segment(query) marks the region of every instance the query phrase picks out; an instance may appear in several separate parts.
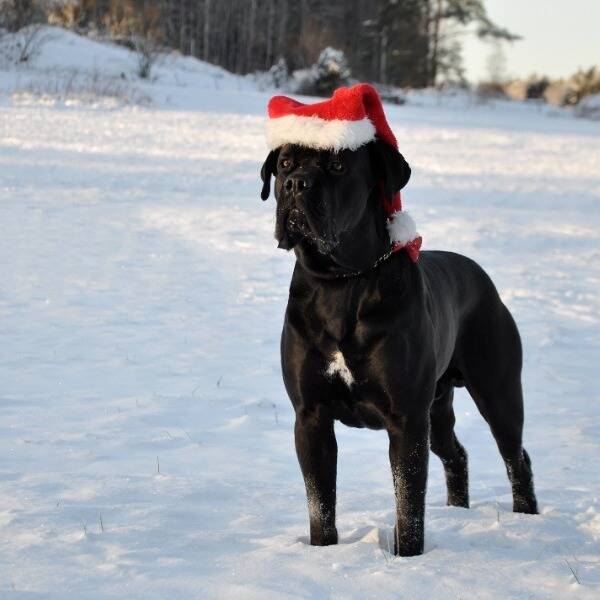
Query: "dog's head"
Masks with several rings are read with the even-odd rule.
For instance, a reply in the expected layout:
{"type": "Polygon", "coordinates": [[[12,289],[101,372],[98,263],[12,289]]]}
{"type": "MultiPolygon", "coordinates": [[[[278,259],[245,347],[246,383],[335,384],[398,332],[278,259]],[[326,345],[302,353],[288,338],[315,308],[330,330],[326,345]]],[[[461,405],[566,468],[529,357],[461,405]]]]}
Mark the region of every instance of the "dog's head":
{"type": "Polygon", "coordinates": [[[354,244],[360,243],[360,236],[364,229],[357,227],[367,220],[383,238],[387,235],[381,196],[382,192],[389,199],[409,181],[411,171],[408,164],[397,150],[380,141],[373,141],[355,150],[343,150],[339,152],[312,149],[294,145],[285,145],[270,152],[263,165],[261,172],[263,185],[261,196],[264,201],[270,196],[270,177],[275,176],[275,195],[277,202],[275,236],[280,248],[289,250],[298,245],[315,249],[322,255],[330,255],[351,238],[354,244]]]}

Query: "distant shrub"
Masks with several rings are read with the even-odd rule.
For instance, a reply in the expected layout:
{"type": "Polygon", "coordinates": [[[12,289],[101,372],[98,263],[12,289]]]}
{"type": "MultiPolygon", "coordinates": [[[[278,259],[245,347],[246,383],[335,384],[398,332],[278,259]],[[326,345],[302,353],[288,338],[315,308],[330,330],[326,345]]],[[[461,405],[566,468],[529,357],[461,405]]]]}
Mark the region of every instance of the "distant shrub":
{"type": "Polygon", "coordinates": [[[286,61],[284,58],[280,58],[268,71],[267,75],[271,82],[273,87],[280,89],[285,87],[289,81],[290,77],[288,66],[286,61]]]}
{"type": "Polygon", "coordinates": [[[600,70],[595,67],[591,67],[590,69],[577,71],[569,80],[569,90],[565,98],[564,104],[569,105],[577,105],[581,100],[587,96],[598,94],[600,93],[600,70]]]}
{"type": "Polygon", "coordinates": [[[520,101],[526,99],[527,83],[525,80],[513,80],[508,83],[504,86],[504,90],[507,96],[511,99],[520,101]]]}
{"type": "Polygon", "coordinates": [[[525,97],[527,99],[544,99],[544,94],[549,86],[551,81],[546,77],[536,78],[538,77],[532,77],[526,82],[525,97]]]}
{"type": "Polygon", "coordinates": [[[287,63],[284,58],[279,58],[277,62],[267,71],[263,72],[259,71],[253,74],[253,78],[258,88],[263,91],[276,89],[294,93],[296,90],[295,82],[292,78],[289,72],[287,63]]]}
{"type": "Polygon", "coordinates": [[[574,112],[577,117],[596,120],[600,120],[600,93],[589,95],[583,98],[575,108],[574,112]]]}
{"type": "Polygon", "coordinates": [[[563,79],[559,79],[551,82],[544,92],[544,100],[549,104],[555,106],[562,106],[566,103],[566,99],[570,91],[569,83],[563,79]]]}
{"type": "Polygon", "coordinates": [[[335,89],[348,83],[351,75],[351,71],[348,65],[348,62],[343,51],[328,47],[321,52],[315,64],[308,69],[294,72],[294,77],[296,81],[295,88],[295,92],[308,95],[327,96],[331,95],[335,89]]]}
{"type": "Polygon", "coordinates": [[[515,80],[506,83],[503,87],[506,96],[514,100],[544,100],[544,96],[546,91],[550,85],[550,80],[544,76],[539,76],[534,74],[525,79],[515,80]]]}
{"type": "Polygon", "coordinates": [[[600,93],[600,70],[596,66],[585,70],[580,70],[567,79],[551,80],[547,77],[533,75],[524,80],[515,80],[505,86],[505,91],[509,97],[517,100],[534,99],[542,99],[549,104],[560,106],[574,106],[579,104],[585,97],[600,93]]]}
{"type": "Polygon", "coordinates": [[[52,38],[52,33],[45,26],[38,24],[32,24],[22,28],[17,32],[0,35],[0,68],[8,69],[26,63],[32,63],[39,53],[43,45],[52,38]]]}
{"type": "Polygon", "coordinates": [[[476,94],[478,99],[483,100],[502,99],[506,99],[507,95],[504,83],[497,81],[485,81],[478,84],[476,88],[476,94]]]}
{"type": "Polygon", "coordinates": [[[390,85],[382,84],[376,84],[377,90],[383,102],[398,105],[402,105],[406,103],[406,95],[404,91],[396,87],[390,85]]]}

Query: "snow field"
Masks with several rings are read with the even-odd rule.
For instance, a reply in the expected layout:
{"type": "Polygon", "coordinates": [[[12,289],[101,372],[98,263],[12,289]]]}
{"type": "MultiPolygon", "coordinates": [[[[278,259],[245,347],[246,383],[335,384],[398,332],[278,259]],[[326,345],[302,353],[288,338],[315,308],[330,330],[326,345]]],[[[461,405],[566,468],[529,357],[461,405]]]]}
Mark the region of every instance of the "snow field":
{"type": "Polygon", "coordinates": [[[515,105],[388,106],[389,119],[414,173],[403,199],[424,238],[424,247],[461,251],[488,270],[518,323],[524,343],[525,443],[532,458],[541,516],[513,515],[508,482],[490,432],[463,390],[456,393],[457,434],[469,453],[472,509],[446,508],[442,468],[431,456],[424,556],[407,559],[390,556],[394,509],[385,433],[337,427],[339,450],[338,497],[340,545],[324,548],[309,547],[304,488],[293,450],[293,414],[281,382],[278,343],[294,258],[274,247],[274,199],[261,203],[259,169],[266,152],[263,116],[268,95],[231,85],[209,89],[192,82],[171,92],[157,84],[158,107],[109,110],[16,105],[6,100],[0,108],[0,340],[0,599],[185,598],[597,598],[600,591],[600,398],[595,381],[600,348],[599,320],[600,124],[547,115],[515,105]]]}

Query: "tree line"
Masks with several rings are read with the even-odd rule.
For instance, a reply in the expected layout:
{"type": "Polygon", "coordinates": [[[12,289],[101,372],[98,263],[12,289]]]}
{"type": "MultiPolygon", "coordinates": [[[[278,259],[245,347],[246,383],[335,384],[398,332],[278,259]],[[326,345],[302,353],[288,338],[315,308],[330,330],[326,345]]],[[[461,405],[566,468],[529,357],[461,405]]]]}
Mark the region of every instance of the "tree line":
{"type": "Polygon", "coordinates": [[[461,40],[465,34],[512,41],[519,37],[490,21],[482,0],[0,0],[0,7],[5,27],[23,26],[24,15],[38,14],[41,4],[52,22],[81,30],[94,30],[118,37],[136,36],[199,58],[240,74],[266,70],[283,58],[291,71],[312,65],[323,49],[329,46],[344,51],[354,76],[361,79],[400,86],[421,87],[433,85],[442,78],[462,79],[461,40]]]}

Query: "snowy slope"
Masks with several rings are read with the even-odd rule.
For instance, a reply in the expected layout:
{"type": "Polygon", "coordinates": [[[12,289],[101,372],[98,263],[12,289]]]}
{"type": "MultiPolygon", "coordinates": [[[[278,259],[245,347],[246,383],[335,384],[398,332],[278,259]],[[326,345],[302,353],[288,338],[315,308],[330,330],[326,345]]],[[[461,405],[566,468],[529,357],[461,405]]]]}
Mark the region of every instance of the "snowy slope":
{"type": "Polygon", "coordinates": [[[430,460],[425,555],[408,559],[389,555],[394,513],[385,433],[336,427],[340,449],[338,547],[309,547],[303,485],[293,450],[293,415],[280,378],[278,342],[293,260],[272,241],[274,201],[260,202],[258,172],[265,154],[263,116],[267,96],[229,79],[221,85],[177,87],[171,108],[101,110],[4,104],[0,109],[0,269],[0,598],[104,599],[205,598],[597,598],[600,593],[600,395],[595,384],[600,347],[599,314],[600,124],[546,116],[522,107],[465,105],[387,107],[389,119],[415,174],[405,193],[405,204],[417,220],[426,247],[465,252],[488,269],[520,326],[525,351],[526,445],[532,457],[541,516],[512,515],[508,482],[490,433],[465,393],[456,394],[457,433],[470,455],[472,509],[446,508],[442,470],[435,456],[430,460]]]}
{"type": "Polygon", "coordinates": [[[183,107],[195,106],[199,96],[219,90],[252,91],[258,87],[253,76],[244,77],[232,74],[219,67],[174,52],[159,54],[152,69],[150,81],[138,78],[138,55],[125,47],[93,40],[59,28],[47,26],[42,28],[36,35],[31,58],[28,62],[14,65],[18,44],[23,42],[23,33],[7,34],[0,38],[0,103],[22,105],[40,104],[53,105],[83,105],[96,108],[113,108],[125,105],[142,105],[153,104],[183,107]]]}

